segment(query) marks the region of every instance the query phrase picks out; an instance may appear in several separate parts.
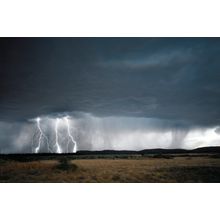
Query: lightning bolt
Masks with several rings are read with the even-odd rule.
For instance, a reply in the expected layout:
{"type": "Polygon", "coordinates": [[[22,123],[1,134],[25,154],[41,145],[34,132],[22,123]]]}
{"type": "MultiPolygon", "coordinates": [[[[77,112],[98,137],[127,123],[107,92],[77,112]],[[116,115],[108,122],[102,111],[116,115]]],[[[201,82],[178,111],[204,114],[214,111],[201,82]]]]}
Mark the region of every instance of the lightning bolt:
{"type": "Polygon", "coordinates": [[[58,148],[57,149],[57,153],[62,153],[61,148],[60,144],[59,146],[58,135],[58,130],[60,119],[58,118],[56,118],[55,129],[55,142],[54,147],[58,148]]]}
{"type": "Polygon", "coordinates": [[[67,134],[65,135],[67,139],[66,152],[69,153],[69,147],[70,145],[73,149],[71,151],[72,153],[76,153],[77,151],[77,143],[71,133],[71,128],[70,123],[69,116],[65,116],[67,117],[57,118],[56,118],[54,130],[55,132],[55,140],[51,143],[54,143],[55,144],[50,146],[49,138],[51,137],[48,138],[44,132],[41,126],[41,120],[43,120],[39,117],[35,119],[37,126],[37,128],[33,135],[32,142],[32,146],[31,144],[34,153],[39,153],[42,147],[46,145],[47,147],[48,152],[52,153],[57,152],[55,153],[60,153],[64,152],[63,146],[59,145],[64,142],[63,141],[62,138],[60,141],[59,134],[59,129],[63,129],[63,122],[65,126],[67,134]],[[60,124],[62,121],[62,127],[60,124]]]}
{"type": "Polygon", "coordinates": [[[48,151],[52,152],[51,151],[49,145],[49,141],[48,139],[42,130],[40,124],[41,118],[38,117],[36,120],[37,124],[37,127],[39,131],[39,135],[38,144],[36,148],[35,149],[35,153],[39,153],[41,146],[41,144],[44,138],[46,140],[48,151]]]}
{"type": "Polygon", "coordinates": [[[66,124],[68,136],[67,151],[68,153],[69,151],[68,146],[69,148],[69,143],[72,142],[73,146],[73,153],[76,153],[77,149],[77,144],[72,135],[71,136],[69,121],[68,116],[64,117],[64,119],[66,124]]]}

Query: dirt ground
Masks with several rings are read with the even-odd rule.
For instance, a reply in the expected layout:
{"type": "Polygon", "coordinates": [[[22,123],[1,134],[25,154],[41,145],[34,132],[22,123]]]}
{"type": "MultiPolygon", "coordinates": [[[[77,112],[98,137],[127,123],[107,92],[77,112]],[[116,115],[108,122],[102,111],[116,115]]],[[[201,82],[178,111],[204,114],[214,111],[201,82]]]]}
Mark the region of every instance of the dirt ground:
{"type": "Polygon", "coordinates": [[[55,159],[31,161],[27,162],[8,160],[0,160],[0,182],[62,182],[69,182],[96,183],[94,182],[103,183],[111,183],[115,182],[120,183],[130,183],[171,182],[220,182],[220,158],[216,158],[211,156],[199,157],[183,156],[185,157],[159,158],[124,159],[91,159],[59,160],[55,159]]]}

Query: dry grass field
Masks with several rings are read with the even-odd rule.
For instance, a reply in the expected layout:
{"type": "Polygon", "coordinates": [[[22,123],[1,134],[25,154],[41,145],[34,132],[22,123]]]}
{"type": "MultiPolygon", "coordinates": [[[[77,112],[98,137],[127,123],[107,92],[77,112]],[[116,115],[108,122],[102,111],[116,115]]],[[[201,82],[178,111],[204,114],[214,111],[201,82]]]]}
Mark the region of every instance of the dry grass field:
{"type": "Polygon", "coordinates": [[[198,156],[184,155],[180,156],[176,155],[171,157],[154,157],[126,158],[122,159],[118,158],[78,159],[71,159],[71,157],[46,158],[35,160],[25,161],[2,159],[0,159],[0,182],[58,182],[62,182],[103,183],[110,183],[114,182],[121,183],[132,183],[171,182],[220,182],[220,159],[218,155],[204,155],[198,156]]]}

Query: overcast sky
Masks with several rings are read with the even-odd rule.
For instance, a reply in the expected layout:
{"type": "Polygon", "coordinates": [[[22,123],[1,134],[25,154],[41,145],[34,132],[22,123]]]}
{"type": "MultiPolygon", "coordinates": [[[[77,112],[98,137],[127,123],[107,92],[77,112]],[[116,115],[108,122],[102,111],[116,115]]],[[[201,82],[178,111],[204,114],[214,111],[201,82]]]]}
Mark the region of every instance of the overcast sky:
{"type": "MultiPolygon", "coordinates": [[[[114,138],[114,141],[107,141],[109,148],[114,148],[120,141],[120,149],[136,149],[149,147],[149,143],[163,147],[174,147],[174,142],[180,137],[185,138],[190,136],[188,131],[215,129],[215,134],[219,135],[220,115],[220,38],[214,38],[0,38],[0,126],[2,130],[0,137],[1,148],[8,148],[7,152],[15,152],[17,147],[4,132],[9,133],[13,136],[13,142],[16,142],[22,129],[30,124],[30,120],[39,117],[54,117],[58,115],[68,114],[75,120],[82,118],[88,125],[82,128],[82,120],[78,125],[75,135],[82,149],[87,148],[91,145],[96,150],[96,145],[100,145],[98,149],[107,148],[105,140],[114,138]],[[83,131],[85,136],[89,126],[98,131],[103,141],[99,142],[89,139],[81,145],[83,131]],[[149,129],[157,133],[162,139],[160,143],[153,144],[144,136],[132,137],[137,130],[145,136],[147,129],[149,135],[149,129]],[[122,139],[126,136],[118,138],[109,127],[112,123],[117,125],[117,135],[128,129],[127,138],[133,139],[128,143],[122,139]],[[98,118],[103,122],[95,122],[87,118],[98,118]],[[168,135],[166,140],[163,139],[166,132],[172,132],[171,136],[168,135]],[[102,128],[105,123],[109,129],[102,128]],[[143,139],[141,144],[139,139],[143,139]],[[172,140],[173,133],[175,136],[172,140]]],[[[193,143],[193,147],[200,147],[201,143],[193,143]]],[[[220,143],[216,135],[214,144],[220,143]]],[[[202,145],[207,144],[213,144],[213,142],[203,142],[202,145]]],[[[25,132],[27,140],[31,135],[25,132]]],[[[175,144],[175,147],[180,147],[180,142],[176,141],[179,145],[175,144]]],[[[28,151],[28,144],[24,151],[28,151]]],[[[88,130],[87,135],[92,132],[88,130]]]]}

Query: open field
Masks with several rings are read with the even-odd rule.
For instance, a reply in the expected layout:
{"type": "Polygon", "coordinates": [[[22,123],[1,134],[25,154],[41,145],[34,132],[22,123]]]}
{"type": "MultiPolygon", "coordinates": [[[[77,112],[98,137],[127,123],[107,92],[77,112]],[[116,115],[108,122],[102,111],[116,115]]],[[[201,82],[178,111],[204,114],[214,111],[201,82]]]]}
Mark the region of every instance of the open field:
{"type": "Polygon", "coordinates": [[[108,155],[109,156],[91,157],[76,157],[72,155],[65,155],[39,156],[27,157],[23,156],[19,157],[7,156],[0,157],[0,182],[86,182],[97,182],[106,183],[117,182],[121,183],[138,182],[142,183],[155,182],[220,182],[220,154],[195,154],[171,155],[153,155],[145,156],[135,155],[120,157],[108,155]]]}

